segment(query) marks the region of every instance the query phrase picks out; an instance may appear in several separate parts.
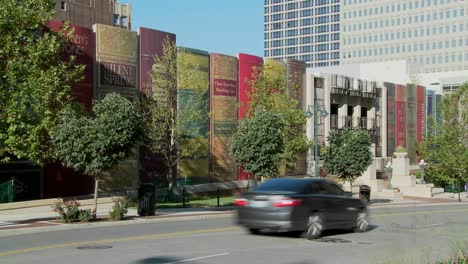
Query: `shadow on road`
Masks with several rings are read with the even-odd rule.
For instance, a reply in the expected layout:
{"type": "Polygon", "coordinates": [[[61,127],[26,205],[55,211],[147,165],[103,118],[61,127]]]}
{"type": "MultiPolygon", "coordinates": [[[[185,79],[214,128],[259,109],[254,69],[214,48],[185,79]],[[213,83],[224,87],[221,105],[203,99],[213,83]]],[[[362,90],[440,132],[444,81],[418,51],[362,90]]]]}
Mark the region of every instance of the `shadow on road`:
{"type": "Polygon", "coordinates": [[[374,204],[385,203],[389,203],[393,201],[389,199],[372,199],[370,202],[370,204],[374,204]]]}
{"type": "MultiPolygon", "coordinates": [[[[299,231],[289,232],[279,232],[269,231],[265,231],[261,233],[261,235],[266,236],[282,237],[289,238],[305,238],[305,237],[304,233],[299,231]]],[[[329,229],[331,230],[327,230],[323,231],[322,237],[326,237],[339,235],[352,233],[354,232],[350,230],[336,229],[329,229]]],[[[379,227],[376,225],[369,225],[367,232],[371,232],[379,227]]]]}
{"type": "MultiPolygon", "coordinates": [[[[131,264],[166,264],[183,262],[183,260],[182,258],[167,256],[158,256],[156,257],[151,257],[138,260],[135,261],[130,263],[131,264]]],[[[201,264],[203,263],[191,261],[188,263],[201,264]]]]}

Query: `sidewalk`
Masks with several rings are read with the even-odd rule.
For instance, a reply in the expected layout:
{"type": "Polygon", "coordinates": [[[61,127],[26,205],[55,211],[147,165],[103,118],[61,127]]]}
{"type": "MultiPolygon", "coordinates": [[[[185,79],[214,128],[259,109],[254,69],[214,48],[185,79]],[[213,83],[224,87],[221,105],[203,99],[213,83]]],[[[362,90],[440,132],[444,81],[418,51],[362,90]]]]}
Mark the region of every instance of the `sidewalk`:
{"type": "MultiPolygon", "coordinates": [[[[64,225],[57,220],[57,215],[50,206],[40,206],[36,207],[5,210],[0,210],[0,231],[14,229],[60,225],[64,225]]],[[[141,219],[145,220],[175,218],[182,218],[213,215],[219,215],[231,213],[236,208],[232,206],[225,207],[191,208],[156,209],[156,216],[142,217],[138,216],[136,209],[129,209],[126,218],[129,219],[141,219]]],[[[457,199],[458,195],[445,194],[440,196],[440,198],[432,198],[404,197],[401,199],[389,199],[381,198],[372,200],[368,208],[384,208],[395,207],[420,206],[425,206],[433,204],[454,204],[458,203],[457,199]]],[[[108,215],[112,208],[113,203],[98,204],[98,219],[107,219],[108,215]]],[[[79,207],[82,209],[92,208],[92,205],[79,207]]],[[[466,193],[463,196],[463,201],[467,202],[466,193]]],[[[105,221],[96,221],[100,223],[105,221]]]]}

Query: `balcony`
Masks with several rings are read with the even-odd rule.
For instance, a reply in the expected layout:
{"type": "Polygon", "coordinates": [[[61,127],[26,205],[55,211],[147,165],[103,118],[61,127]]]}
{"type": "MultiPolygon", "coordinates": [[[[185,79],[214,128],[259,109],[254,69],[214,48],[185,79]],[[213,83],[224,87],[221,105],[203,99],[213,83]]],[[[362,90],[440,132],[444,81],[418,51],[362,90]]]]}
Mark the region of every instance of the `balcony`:
{"type": "Polygon", "coordinates": [[[367,98],[375,98],[376,96],[377,85],[376,82],[362,81],[360,89],[362,93],[362,97],[367,98]]]}
{"type": "Polygon", "coordinates": [[[332,75],[331,78],[331,93],[336,94],[340,94],[347,95],[349,94],[349,90],[353,88],[353,79],[351,78],[339,75],[332,75]]]}
{"type": "Polygon", "coordinates": [[[361,117],[349,116],[345,116],[331,115],[330,118],[330,129],[333,130],[343,129],[350,128],[359,128],[370,132],[368,133],[374,135],[378,129],[379,128],[376,124],[376,119],[374,118],[361,117]]]}

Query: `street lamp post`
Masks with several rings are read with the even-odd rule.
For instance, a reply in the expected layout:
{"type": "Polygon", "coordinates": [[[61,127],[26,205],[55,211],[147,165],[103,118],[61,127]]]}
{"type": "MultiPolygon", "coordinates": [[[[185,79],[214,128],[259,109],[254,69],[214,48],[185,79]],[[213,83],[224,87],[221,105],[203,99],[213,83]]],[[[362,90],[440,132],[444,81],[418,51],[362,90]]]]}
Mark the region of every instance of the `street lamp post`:
{"type": "Polygon", "coordinates": [[[424,184],[426,183],[424,179],[424,171],[425,167],[429,164],[423,160],[420,160],[419,165],[421,169],[421,183],[424,184]]]}
{"type": "Polygon", "coordinates": [[[321,106],[321,108],[319,108],[318,101],[317,102],[316,90],[314,86],[314,104],[312,105],[308,105],[307,110],[305,114],[306,118],[314,117],[313,118],[314,125],[313,123],[314,131],[314,151],[315,173],[314,177],[320,177],[319,166],[318,144],[318,125],[321,125],[318,120],[318,114],[320,111],[320,116],[325,117],[328,115],[325,106],[321,106]],[[310,108],[313,108],[313,112],[311,112],[310,108]]]}

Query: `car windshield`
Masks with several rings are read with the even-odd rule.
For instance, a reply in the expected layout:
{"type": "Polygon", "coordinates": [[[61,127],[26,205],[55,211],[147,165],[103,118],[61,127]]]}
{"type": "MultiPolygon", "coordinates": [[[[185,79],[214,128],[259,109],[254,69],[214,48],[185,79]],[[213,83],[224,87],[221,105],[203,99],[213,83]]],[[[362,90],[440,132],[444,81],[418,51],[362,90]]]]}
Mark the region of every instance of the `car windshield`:
{"type": "Polygon", "coordinates": [[[253,189],[255,191],[279,191],[290,192],[299,193],[303,191],[305,186],[305,181],[301,179],[273,179],[264,183],[253,189]]]}

